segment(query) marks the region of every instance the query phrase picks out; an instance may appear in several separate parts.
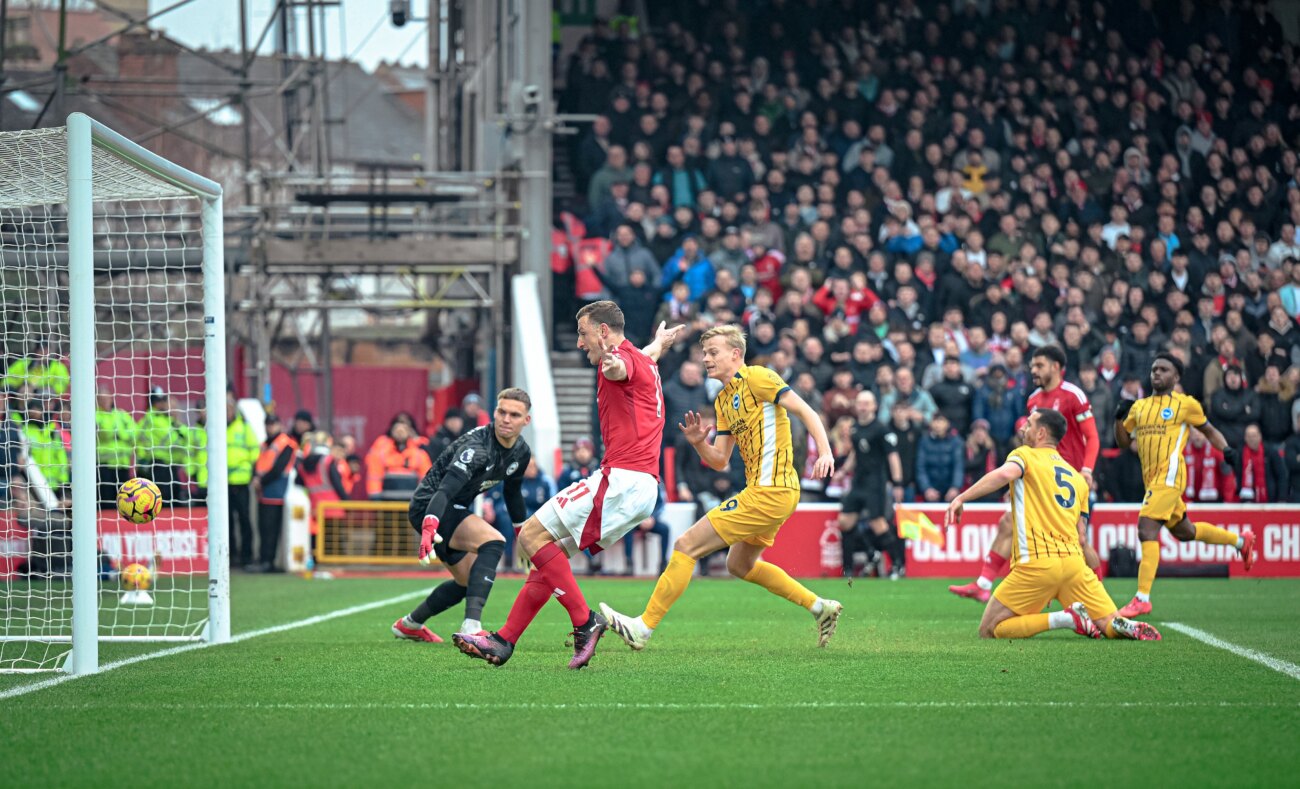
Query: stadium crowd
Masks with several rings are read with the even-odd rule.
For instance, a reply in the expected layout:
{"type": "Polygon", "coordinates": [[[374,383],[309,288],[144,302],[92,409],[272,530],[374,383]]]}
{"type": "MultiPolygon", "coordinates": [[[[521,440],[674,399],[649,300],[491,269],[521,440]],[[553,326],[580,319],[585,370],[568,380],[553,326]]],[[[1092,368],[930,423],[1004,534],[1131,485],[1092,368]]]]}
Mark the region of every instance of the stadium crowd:
{"type": "MultiPolygon", "coordinates": [[[[1133,502],[1142,496],[1136,455],[1113,450],[1112,417],[1118,400],[1142,397],[1153,353],[1168,348],[1187,365],[1182,384],[1243,456],[1234,469],[1203,441],[1190,444],[1188,498],[1212,501],[1300,501],[1300,101],[1300,59],[1265,2],[1010,0],[861,2],[822,0],[772,0],[742,9],[738,0],[653,3],[650,19],[600,20],[563,65],[562,110],[598,116],[569,152],[579,197],[557,223],[553,264],[563,295],[578,302],[613,297],[626,311],[629,338],[644,340],[659,320],[687,323],[692,331],[661,362],[669,414],[711,408],[694,341],[707,326],[739,321],[749,332],[751,362],[770,366],[820,408],[839,452],[848,454],[855,393],[870,389],[902,441],[908,499],[948,500],[1009,448],[1031,384],[1027,370],[1033,349],[1050,344],[1065,350],[1065,377],[1089,395],[1106,452],[1097,474],[1100,498],[1133,502]]],[[[714,488],[710,481],[679,473],[682,498],[714,488]]]]}

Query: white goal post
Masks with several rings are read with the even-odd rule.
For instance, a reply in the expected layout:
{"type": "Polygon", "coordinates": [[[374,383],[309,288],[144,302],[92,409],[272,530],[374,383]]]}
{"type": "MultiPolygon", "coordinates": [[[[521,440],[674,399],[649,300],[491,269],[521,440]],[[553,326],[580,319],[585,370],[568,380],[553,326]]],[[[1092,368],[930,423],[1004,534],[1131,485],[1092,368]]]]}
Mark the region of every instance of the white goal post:
{"type": "Polygon", "coordinates": [[[0,672],[59,670],[85,675],[99,670],[101,642],[205,641],[217,644],[230,640],[226,433],[227,400],[223,210],[221,185],[160,157],[82,113],[73,113],[62,128],[0,133],[0,342],[5,372],[0,447],[19,460],[4,473],[0,505],[0,672]],[[117,517],[109,498],[123,477],[150,477],[163,489],[165,512],[151,524],[131,525],[117,517]],[[117,575],[130,562],[148,567],[158,603],[147,607],[131,606],[117,575]]]}

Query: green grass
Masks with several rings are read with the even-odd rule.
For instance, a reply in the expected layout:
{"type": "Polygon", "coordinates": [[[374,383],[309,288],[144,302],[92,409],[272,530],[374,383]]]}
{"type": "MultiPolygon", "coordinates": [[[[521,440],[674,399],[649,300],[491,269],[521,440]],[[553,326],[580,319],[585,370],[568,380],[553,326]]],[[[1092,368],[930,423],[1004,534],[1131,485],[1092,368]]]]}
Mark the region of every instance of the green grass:
{"type": "MultiPolygon", "coordinates": [[[[815,590],[847,604],[838,634],[829,649],[818,651],[809,615],[741,581],[696,580],[643,654],[632,653],[610,635],[587,671],[566,671],[568,621],[558,605],[547,606],[508,665],[499,669],[463,657],[451,647],[396,642],[386,630],[415,600],[226,646],[174,655],[0,701],[0,739],[6,773],[29,785],[225,786],[439,784],[683,786],[1033,785],[1288,785],[1300,769],[1300,681],[1167,629],[1162,643],[1093,642],[1060,631],[1017,643],[977,640],[978,606],[949,596],[938,581],[810,582],[815,590]]],[[[1178,621],[1284,660],[1300,662],[1294,612],[1300,581],[1160,580],[1155,621],[1178,621]]],[[[305,581],[297,578],[238,576],[233,583],[236,633],[429,588],[425,582],[390,580],[305,581]]],[[[589,599],[634,612],[646,601],[650,582],[584,581],[589,599]]],[[[487,609],[488,622],[499,625],[520,583],[502,579],[487,609]]],[[[430,623],[446,637],[460,620],[456,610],[430,623]]],[[[104,645],[103,661],[140,651],[131,645],[104,645]]],[[[1132,581],[1110,585],[1115,598],[1128,598],[1132,581]]],[[[0,677],[0,690],[40,678],[0,677]]]]}

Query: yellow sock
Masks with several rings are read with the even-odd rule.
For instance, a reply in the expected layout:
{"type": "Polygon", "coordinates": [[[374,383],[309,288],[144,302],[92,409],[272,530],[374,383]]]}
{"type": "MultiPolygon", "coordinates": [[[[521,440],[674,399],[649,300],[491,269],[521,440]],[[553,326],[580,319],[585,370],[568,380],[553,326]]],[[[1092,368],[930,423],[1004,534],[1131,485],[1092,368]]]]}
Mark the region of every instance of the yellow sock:
{"type": "Polygon", "coordinates": [[[1030,637],[1049,630],[1049,615],[1044,613],[1017,616],[1004,620],[996,625],[994,632],[995,637],[1000,639],[1023,638],[1030,637]]]}
{"type": "Polygon", "coordinates": [[[1227,530],[1205,522],[1196,522],[1195,527],[1195,541],[1211,544],[1238,546],[1238,536],[1227,530]]]}
{"type": "Polygon", "coordinates": [[[1141,546],[1141,552],[1142,556],[1138,573],[1138,592],[1143,595],[1149,596],[1156,576],[1160,558],[1160,545],[1158,541],[1142,541],[1141,546]]]}
{"type": "Polygon", "coordinates": [[[657,628],[668,611],[684,591],[689,583],[697,561],[679,551],[674,551],[666,568],[659,578],[651,597],[642,616],[643,623],[652,629],[657,628]]]}
{"type": "Polygon", "coordinates": [[[818,598],[815,594],[792,578],[781,568],[768,562],[758,561],[743,580],[759,585],[772,593],[810,610],[818,598]]]}
{"type": "Polygon", "coordinates": [[[1117,639],[1121,637],[1113,626],[1113,617],[1112,620],[1107,622],[1104,632],[1107,639],[1117,639]]]}

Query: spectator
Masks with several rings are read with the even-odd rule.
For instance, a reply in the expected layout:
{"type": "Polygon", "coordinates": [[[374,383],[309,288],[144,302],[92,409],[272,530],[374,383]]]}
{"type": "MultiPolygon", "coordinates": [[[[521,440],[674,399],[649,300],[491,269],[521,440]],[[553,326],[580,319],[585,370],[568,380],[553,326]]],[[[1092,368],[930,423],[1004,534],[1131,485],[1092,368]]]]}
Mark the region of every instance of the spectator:
{"type": "Polygon", "coordinates": [[[1235,470],[1238,483],[1240,500],[1244,503],[1264,504],[1286,501],[1288,497],[1289,474],[1284,459],[1275,452],[1266,450],[1263,444],[1262,434],[1257,424],[1246,425],[1244,432],[1244,445],[1239,454],[1235,470]]]}
{"type": "Polygon", "coordinates": [[[895,392],[882,398],[882,408],[886,408],[892,413],[895,408],[900,405],[908,409],[908,418],[911,423],[922,428],[927,427],[938,410],[936,403],[929,393],[916,387],[914,373],[910,368],[902,367],[895,374],[895,392]]]}
{"type": "Polygon", "coordinates": [[[944,361],[942,379],[930,388],[929,392],[939,410],[958,435],[965,435],[970,425],[973,389],[966,383],[959,358],[955,356],[949,356],[944,361]]]}
{"type": "Polygon", "coordinates": [[[432,465],[445,449],[459,437],[464,431],[465,422],[463,413],[457,408],[448,408],[444,414],[442,424],[424,447],[432,465]]]}
{"type": "MultiPolygon", "coordinates": [[[[995,442],[991,435],[989,421],[982,419],[975,419],[972,423],[964,448],[964,462],[965,478],[963,488],[967,487],[996,468],[1001,464],[1001,455],[995,442]]],[[[995,503],[1001,499],[1002,492],[998,490],[977,501],[995,503]]]]}
{"type": "Polygon", "coordinates": [[[251,514],[250,487],[253,477],[253,472],[260,453],[259,443],[252,429],[239,410],[233,395],[228,393],[226,403],[226,417],[227,503],[229,511],[230,557],[231,566],[242,568],[252,564],[254,558],[253,547],[253,523],[251,514]]]}
{"type": "Polygon", "coordinates": [[[31,356],[19,358],[10,364],[6,370],[4,384],[10,391],[17,391],[25,387],[29,392],[48,393],[61,397],[67,393],[70,387],[70,374],[66,365],[53,354],[49,342],[38,340],[35,344],[31,356]]]}
{"type": "Polygon", "coordinates": [[[70,506],[68,486],[72,480],[68,452],[64,445],[61,433],[61,426],[55,417],[50,403],[33,399],[28,401],[22,424],[22,433],[27,445],[26,451],[32,463],[40,474],[53,497],[61,502],[65,508],[70,506]]]}
{"type": "Polygon", "coordinates": [[[284,431],[282,421],[272,413],[266,420],[266,439],[256,464],[253,488],[258,494],[259,563],[244,568],[250,572],[275,572],[284,520],[284,503],[289,481],[288,474],[300,448],[297,441],[284,431]]]}
{"type": "MultiPolygon", "coordinates": [[[[975,389],[972,416],[975,421],[984,421],[999,454],[1004,454],[1015,431],[1016,420],[1024,414],[1024,393],[1008,381],[1006,367],[1001,364],[993,364],[982,384],[975,389]]],[[[1113,413],[1112,409],[1103,413],[1113,413]]]]}
{"type": "Polygon", "coordinates": [[[965,460],[963,453],[963,443],[951,429],[950,423],[945,415],[938,412],[930,422],[929,431],[919,439],[917,454],[917,487],[926,502],[950,501],[957,496],[964,484],[965,460]]]}
{"type": "Polygon", "coordinates": [[[1187,483],[1183,498],[1188,501],[1205,502],[1232,502],[1236,500],[1233,469],[1225,465],[1223,453],[1213,447],[1200,431],[1191,430],[1188,443],[1183,453],[1187,471],[1187,483]]]}
{"type": "Polygon", "coordinates": [[[631,224],[623,223],[618,225],[614,233],[614,244],[603,265],[595,269],[611,295],[629,286],[632,272],[641,271],[650,282],[659,282],[662,276],[661,268],[650,250],[646,248],[638,238],[631,224]]]}
{"type": "MultiPolygon", "coordinates": [[[[464,430],[487,425],[491,419],[489,413],[482,408],[482,397],[476,393],[471,393],[464,396],[461,405],[461,411],[464,417],[464,430]]],[[[415,434],[414,420],[409,415],[399,414],[398,418],[402,416],[415,434]]]]}
{"type": "Polygon", "coordinates": [[[688,361],[681,365],[676,376],[664,384],[663,389],[665,416],[669,424],[674,426],[673,430],[664,430],[664,439],[665,445],[670,442],[672,434],[676,432],[675,425],[689,412],[698,412],[711,402],[702,369],[698,362],[688,361]]]}
{"type": "Polygon", "coordinates": [[[195,487],[190,499],[194,503],[199,504],[207,502],[208,474],[207,460],[208,456],[208,448],[206,425],[206,404],[201,399],[196,406],[196,424],[189,426],[181,426],[180,431],[185,443],[180,450],[187,481],[195,487]]]}
{"type": "Polygon", "coordinates": [[[701,252],[698,238],[693,235],[688,235],[683,238],[681,247],[665,265],[661,279],[661,287],[666,291],[679,281],[684,282],[688,288],[690,301],[697,302],[709,291],[713,289],[715,284],[715,276],[712,264],[701,252]]]}
{"type": "Polygon", "coordinates": [[[101,510],[115,508],[118,489],[134,475],[132,470],[135,445],[136,423],[129,413],[117,406],[113,396],[102,388],[97,394],[96,427],[96,450],[98,458],[98,499],[101,510]]]}
{"type": "Polygon", "coordinates": [[[1281,368],[1275,363],[1271,363],[1265,368],[1263,377],[1255,388],[1259,406],[1258,423],[1266,446],[1276,448],[1286,439],[1290,432],[1292,406],[1295,399],[1295,391],[1291,383],[1282,377],[1281,368]]]}
{"type": "Polygon", "coordinates": [[[410,422],[399,414],[391,423],[386,434],[376,439],[365,458],[367,495],[372,499],[388,499],[407,498],[432,465],[430,457],[424,448],[425,442],[418,439],[410,422]]]}
{"type": "Polygon", "coordinates": [[[617,182],[626,183],[631,181],[632,175],[631,171],[627,166],[627,150],[618,144],[608,147],[605,163],[592,176],[588,187],[587,198],[589,208],[593,210],[611,195],[610,187],[617,182]]]}
{"type": "Polygon", "coordinates": [[[313,545],[319,532],[320,525],[318,521],[319,511],[322,504],[346,500],[348,494],[341,468],[344,464],[334,455],[332,438],[325,431],[311,431],[303,436],[302,453],[298,459],[296,471],[300,483],[306,490],[310,503],[308,515],[313,545]]]}
{"type": "MultiPolygon", "coordinates": [[[[1079,386],[1087,398],[1094,415],[1098,417],[1098,425],[1105,425],[1109,415],[1115,413],[1116,403],[1114,391],[1101,380],[1095,365],[1089,363],[1082,365],[1079,371],[1079,386]]],[[[1112,430],[1102,428],[1098,430],[1102,448],[1112,448],[1116,444],[1112,430]]]]}
{"type": "Polygon", "coordinates": [[[1224,387],[1216,392],[1210,399],[1209,418],[1222,433],[1230,446],[1240,447],[1243,443],[1246,426],[1255,422],[1261,413],[1257,394],[1244,386],[1241,368],[1233,364],[1228,367],[1224,375],[1224,387]]]}
{"type": "Polygon", "coordinates": [[[576,483],[584,480],[593,474],[598,466],[594,458],[595,444],[589,436],[582,436],[574,441],[571,454],[572,462],[564,467],[556,483],[558,489],[563,490],[576,483]]]}
{"type": "Polygon", "coordinates": [[[136,432],[136,456],[139,475],[154,482],[166,502],[172,506],[183,505],[188,499],[180,483],[180,468],[184,460],[184,450],[186,440],[181,427],[172,415],[171,400],[162,387],[153,387],[148,398],[148,408],[138,424],[136,432]]]}

